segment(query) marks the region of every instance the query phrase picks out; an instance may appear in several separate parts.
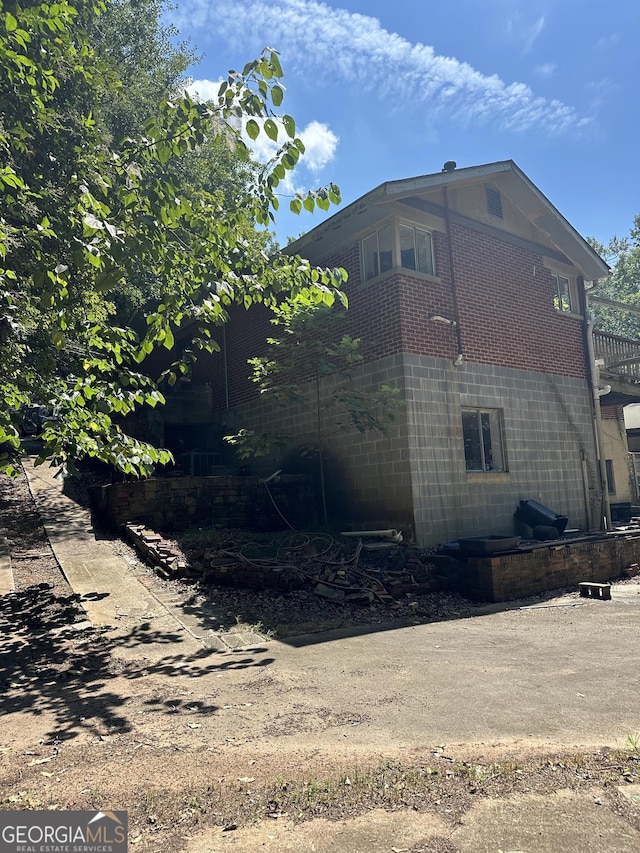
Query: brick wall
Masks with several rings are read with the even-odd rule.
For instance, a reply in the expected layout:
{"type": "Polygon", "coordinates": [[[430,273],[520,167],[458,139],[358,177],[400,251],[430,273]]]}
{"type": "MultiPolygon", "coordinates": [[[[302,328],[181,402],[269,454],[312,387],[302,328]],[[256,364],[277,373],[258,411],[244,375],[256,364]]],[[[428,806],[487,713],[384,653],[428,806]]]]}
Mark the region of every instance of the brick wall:
{"type": "MultiPolygon", "coordinates": [[[[582,378],[587,377],[581,320],[554,310],[551,272],[543,265],[543,256],[505,240],[452,224],[452,240],[461,336],[465,357],[472,362],[582,378]]],[[[349,320],[352,334],[362,337],[369,345],[369,358],[384,357],[402,352],[453,359],[458,351],[455,328],[428,320],[434,314],[454,318],[454,306],[447,236],[435,230],[433,237],[436,278],[432,279],[403,270],[370,283],[361,283],[359,246],[356,242],[342,252],[328,255],[325,263],[330,266],[342,266],[350,273],[346,290],[350,299],[349,320]]]]}
{"type": "MultiPolygon", "coordinates": [[[[581,378],[587,376],[580,319],[553,310],[551,274],[539,254],[501,239],[452,224],[452,237],[461,337],[466,361],[581,378]]],[[[350,275],[345,290],[350,300],[346,331],[363,340],[362,352],[369,361],[404,353],[453,359],[458,352],[455,327],[429,320],[433,314],[455,318],[447,236],[435,230],[433,240],[437,277],[424,277],[403,269],[366,284],[360,281],[360,247],[357,241],[338,253],[328,254],[323,265],[344,267],[350,275]]],[[[265,338],[274,332],[269,311],[258,305],[248,311],[232,305],[226,330],[214,330],[214,337],[226,353],[201,354],[193,372],[194,382],[211,382],[215,399],[234,406],[257,397],[257,389],[249,379],[248,359],[265,351],[265,338]]]]}
{"type": "Polygon", "coordinates": [[[472,558],[459,565],[458,571],[452,574],[452,583],[459,591],[476,599],[498,602],[512,600],[563,587],[574,586],[583,581],[604,582],[621,577],[625,569],[640,560],[640,537],[612,537],[597,541],[538,548],[529,552],[484,558],[472,558]]]}
{"type": "MultiPolygon", "coordinates": [[[[274,506],[264,485],[257,477],[218,476],[214,477],[185,477],[148,480],[130,483],[118,483],[101,487],[100,493],[92,495],[94,507],[111,525],[119,529],[130,522],[141,522],[159,530],[183,529],[195,525],[247,528],[257,530],[283,529],[284,523],[274,506]]],[[[314,516],[312,496],[307,482],[302,477],[284,477],[269,484],[269,489],[280,511],[293,526],[308,525],[314,516]]]]}

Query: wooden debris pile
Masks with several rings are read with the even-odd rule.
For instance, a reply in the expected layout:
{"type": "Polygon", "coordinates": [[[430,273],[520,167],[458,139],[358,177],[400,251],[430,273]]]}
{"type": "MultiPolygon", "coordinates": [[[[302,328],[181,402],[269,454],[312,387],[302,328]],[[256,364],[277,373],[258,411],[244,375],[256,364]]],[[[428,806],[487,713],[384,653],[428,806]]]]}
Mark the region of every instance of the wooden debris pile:
{"type": "Polygon", "coordinates": [[[305,588],[326,599],[339,603],[369,604],[380,603],[392,605],[399,600],[440,590],[440,579],[427,553],[405,544],[401,540],[380,542],[366,539],[337,539],[325,534],[296,534],[278,543],[263,544],[245,542],[236,547],[199,547],[190,549],[186,555],[175,545],[142,525],[128,524],[127,535],[143,556],[166,578],[257,589],[274,589],[283,592],[305,588]]]}

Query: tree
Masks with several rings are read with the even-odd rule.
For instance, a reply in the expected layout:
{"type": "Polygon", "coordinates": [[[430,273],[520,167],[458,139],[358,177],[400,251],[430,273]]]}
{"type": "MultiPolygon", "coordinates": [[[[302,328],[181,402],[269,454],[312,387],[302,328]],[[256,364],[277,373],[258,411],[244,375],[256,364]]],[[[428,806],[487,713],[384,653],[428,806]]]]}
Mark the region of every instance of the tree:
{"type": "MultiPolygon", "coordinates": [[[[156,384],[144,374],[144,359],[158,346],[172,350],[176,328],[189,324],[194,348],[216,349],[210,329],[227,321],[226,308],[233,303],[276,305],[290,301],[308,305],[342,299],[343,271],[313,268],[308,262],[279,253],[269,257],[253,226],[270,226],[279,203],[274,189],[304,151],[292,117],[276,113],[283,100],[282,71],[276,51],[267,49],[240,72],[230,72],[213,103],[199,104],[184,94],[159,102],[139,132],[117,141],[96,119],[107,97],[117,98],[122,84],[105,54],[96,52],[89,35],[106,7],[100,0],[21,5],[0,0],[0,299],[0,470],[10,471],[21,444],[17,427],[20,407],[34,401],[54,405],[58,419],[45,427],[40,458],[69,469],[84,456],[96,457],[132,475],[143,476],[171,456],[125,434],[121,419],[137,407],[164,402],[156,384]],[[222,194],[197,187],[188,193],[178,179],[183,164],[209,144],[225,145],[245,161],[248,153],[240,132],[243,125],[252,138],[263,132],[281,145],[271,162],[252,173],[233,208],[222,194]],[[139,281],[147,281],[157,297],[146,309],[146,330],[141,335],[126,323],[114,322],[114,296],[139,281]]],[[[293,199],[291,209],[327,207],[340,199],[334,185],[293,199]]],[[[189,366],[178,358],[165,375],[170,384],[189,366]]]]}
{"type": "Polygon", "coordinates": [[[97,58],[105,65],[117,71],[118,85],[117,97],[113,97],[113,90],[106,90],[99,104],[99,117],[113,143],[118,144],[125,138],[139,136],[144,132],[144,123],[164,99],[179,96],[184,87],[186,71],[199,60],[196,52],[187,42],[177,42],[178,33],[175,27],[163,25],[163,17],[168,6],[167,0],[109,0],[100,15],[89,15],[87,22],[87,36],[97,58]]]}
{"type": "MultiPolygon", "coordinates": [[[[401,408],[399,389],[384,383],[373,390],[358,387],[352,371],[364,362],[360,339],[340,332],[345,312],[337,307],[285,303],[279,308],[273,321],[280,329],[279,336],[266,339],[272,354],[249,359],[253,369],[252,379],[259,387],[261,396],[283,406],[295,406],[312,416],[313,432],[302,451],[317,456],[320,488],[324,524],[329,523],[325,483],[325,456],[338,435],[354,429],[361,434],[372,430],[387,436],[401,408]]],[[[291,436],[242,429],[237,434],[225,437],[236,449],[240,458],[270,454],[294,440],[291,436]]]]}
{"type": "Polygon", "coordinates": [[[589,240],[590,244],[612,265],[611,275],[593,291],[593,296],[634,307],[636,311],[630,311],[590,301],[590,309],[593,314],[596,326],[599,330],[640,342],[640,215],[636,215],[628,238],[613,237],[606,246],[593,239],[589,240]]]}

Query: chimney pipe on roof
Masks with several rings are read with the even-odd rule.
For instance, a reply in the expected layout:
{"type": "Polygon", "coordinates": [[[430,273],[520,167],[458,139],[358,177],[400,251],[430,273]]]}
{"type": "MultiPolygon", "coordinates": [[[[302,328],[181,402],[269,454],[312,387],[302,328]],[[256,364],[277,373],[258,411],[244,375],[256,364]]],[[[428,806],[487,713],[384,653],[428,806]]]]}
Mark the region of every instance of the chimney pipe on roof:
{"type": "Polygon", "coordinates": [[[450,172],[455,170],[457,166],[456,162],[452,160],[445,162],[442,171],[445,172],[450,172]]]}

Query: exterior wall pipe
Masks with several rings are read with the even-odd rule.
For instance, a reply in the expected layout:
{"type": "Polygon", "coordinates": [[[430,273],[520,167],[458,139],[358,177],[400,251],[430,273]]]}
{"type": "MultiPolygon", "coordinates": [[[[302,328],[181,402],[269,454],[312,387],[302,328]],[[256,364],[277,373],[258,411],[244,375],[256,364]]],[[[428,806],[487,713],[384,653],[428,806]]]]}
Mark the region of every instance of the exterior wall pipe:
{"type": "Polygon", "coordinates": [[[599,527],[606,529],[611,529],[612,524],[607,482],[603,432],[600,402],[600,397],[610,392],[610,387],[599,389],[599,380],[597,367],[595,361],[595,353],[593,341],[594,326],[592,317],[589,313],[584,285],[584,280],[581,276],[578,280],[580,291],[581,310],[585,319],[583,325],[588,357],[587,369],[591,390],[590,396],[592,411],[595,443],[599,475],[601,498],[601,505],[599,527]]]}
{"type": "Polygon", "coordinates": [[[226,323],[222,325],[223,343],[223,362],[224,382],[225,404],[225,411],[229,412],[230,407],[229,396],[229,387],[228,364],[227,339],[226,328],[226,323]]]}
{"type": "Polygon", "coordinates": [[[458,367],[462,362],[464,355],[462,340],[457,292],[457,286],[453,250],[450,213],[447,187],[445,185],[443,189],[444,199],[444,211],[447,237],[448,255],[450,270],[451,283],[454,314],[454,325],[456,333],[457,345],[458,352],[454,364],[458,367]]]}

